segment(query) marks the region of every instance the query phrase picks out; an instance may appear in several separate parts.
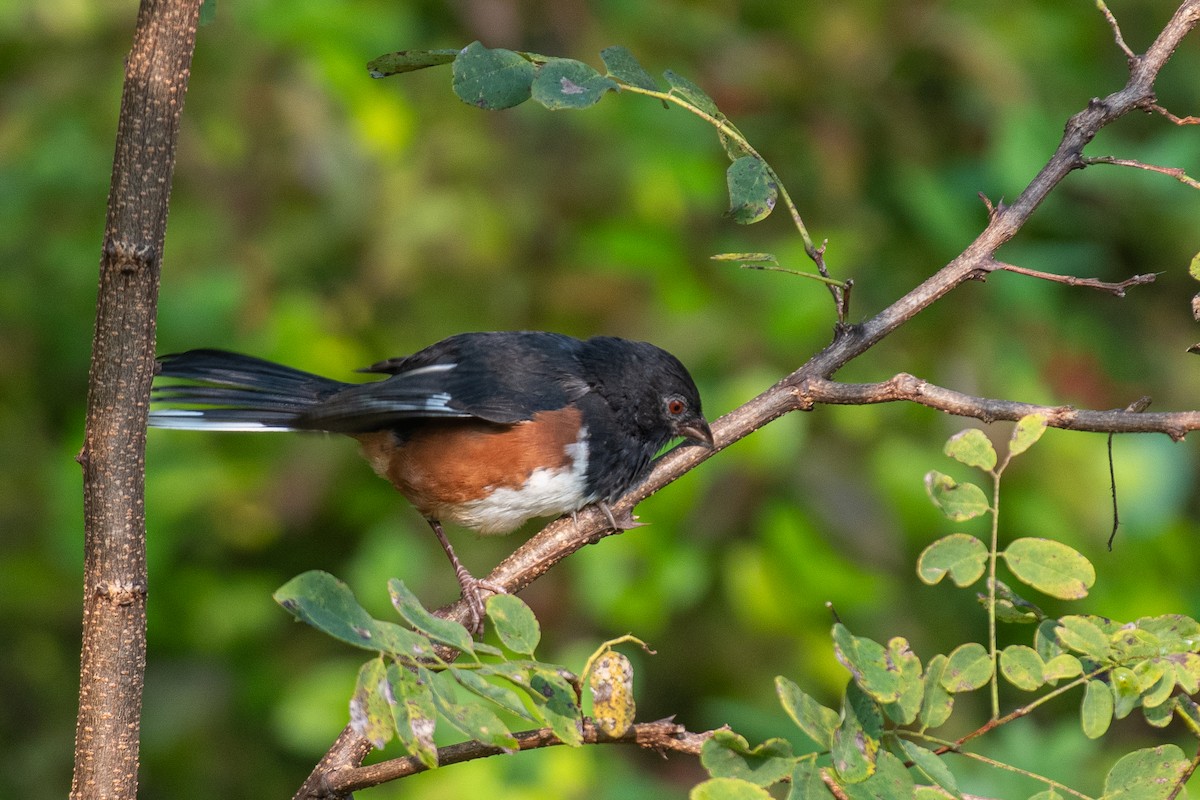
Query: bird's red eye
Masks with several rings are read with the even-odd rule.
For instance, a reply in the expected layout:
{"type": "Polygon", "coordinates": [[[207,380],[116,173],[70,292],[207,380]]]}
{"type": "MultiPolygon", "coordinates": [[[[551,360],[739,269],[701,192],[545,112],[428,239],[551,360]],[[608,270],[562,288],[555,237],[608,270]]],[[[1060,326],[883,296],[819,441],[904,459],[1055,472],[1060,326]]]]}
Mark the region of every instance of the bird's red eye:
{"type": "Polygon", "coordinates": [[[667,406],[668,413],[674,416],[682,415],[686,409],[686,405],[683,400],[676,398],[668,401],[667,406]]]}

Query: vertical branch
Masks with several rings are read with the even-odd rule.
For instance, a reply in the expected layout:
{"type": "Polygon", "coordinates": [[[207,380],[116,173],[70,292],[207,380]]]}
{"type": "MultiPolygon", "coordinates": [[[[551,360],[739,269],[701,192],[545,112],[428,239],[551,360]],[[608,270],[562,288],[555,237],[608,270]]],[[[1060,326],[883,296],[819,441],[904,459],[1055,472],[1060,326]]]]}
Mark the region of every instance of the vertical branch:
{"type": "Polygon", "coordinates": [[[154,371],[155,321],[159,276],[179,121],[188,80],[200,0],[142,0],[132,47],[127,59],[101,259],[84,443],[78,458],[84,477],[85,559],[80,693],[72,798],[131,798],[136,797],[142,686],[145,661],[146,578],[144,504],[144,454],[147,402],[154,371]]]}

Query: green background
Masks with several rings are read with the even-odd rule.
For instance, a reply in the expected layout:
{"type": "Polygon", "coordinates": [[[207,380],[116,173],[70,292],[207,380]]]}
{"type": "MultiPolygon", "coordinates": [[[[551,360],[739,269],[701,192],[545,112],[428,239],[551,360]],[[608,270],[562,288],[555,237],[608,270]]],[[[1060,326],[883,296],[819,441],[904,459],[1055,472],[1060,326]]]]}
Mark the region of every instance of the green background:
{"type": "MultiPolygon", "coordinates": [[[[837,277],[854,278],[853,320],[877,312],[955,256],[986,223],[978,191],[995,201],[1015,197],[1050,155],[1070,114],[1125,83],[1127,65],[1093,2],[764,2],[365,2],[223,0],[199,36],[181,133],[160,300],[159,351],[218,345],[335,376],[463,330],[532,328],[648,339],[674,352],[694,371],[711,419],[756,395],[829,341],[834,317],[827,292],[816,283],[707,260],[722,251],[772,251],[793,268],[809,268],[785,214],[748,228],[725,220],[724,158],[711,128],[687,114],[632,95],[609,96],[587,112],[476,111],[453,97],[448,68],[372,81],[363,64],[390,50],[485,43],[598,62],[602,47],[623,44],[655,75],[670,67],[703,86],[784,178],[837,277]]],[[[783,673],[831,704],[848,677],[830,652],[828,600],[852,631],[881,640],[904,634],[923,658],[986,632],[972,592],[918,583],[912,565],[928,541],[955,530],[927,501],[920,479],[931,468],[969,478],[939,453],[944,437],[968,424],[920,407],[894,405],[795,413],[733,446],[638,508],[648,526],[585,549],[524,593],[546,630],[541,656],[578,669],[596,642],[633,631],[659,654],[634,653],[641,720],[672,715],[694,731],[729,723],[749,738],[796,734],[773,699],[772,676],[783,673]]],[[[144,798],[288,797],[345,722],[355,671],[366,655],[292,623],[269,595],[297,572],[320,567],[343,577],[376,615],[388,615],[386,579],[400,576],[432,606],[455,597],[453,578],[423,521],[360,461],[349,439],[151,431],[147,461],[150,592],[142,787],[144,798]]],[[[0,642],[0,796],[61,798],[69,786],[77,682],[81,584],[81,436],[98,258],[122,74],[136,9],[132,2],[0,3],[0,642]]],[[[1200,393],[1187,263],[1200,247],[1200,192],[1151,173],[1101,166],[1072,174],[1000,257],[1026,267],[1111,280],[1157,271],[1160,280],[1123,298],[1002,274],[964,286],[837,376],[878,381],[901,371],[977,395],[1110,409],[1151,394],[1155,411],[1193,408],[1200,393]]],[[[1081,550],[1097,563],[1098,584],[1087,602],[1044,604],[1051,613],[1200,614],[1195,445],[1150,435],[1115,441],[1123,526],[1112,554],[1103,547],[1111,524],[1104,437],[1053,431],[1011,471],[1002,536],[1051,535],[1081,550]]],[[[362,797],[681,797],[703,775],[694,760],[616,748],[556,749],[446,769],[362,797]]],[[[1081,739],[1074,695],[982,742],[983,751],[1096,793],[1113,755],[1081,739]]],[[[1199,132],[1139,113],[1102,132],[1088,151],[1181,167],[1200,176],[1199,132]]],[[[1200,42],[1193,34],[1163,74],[1158,97],[1177,114],[1200,113],[1200,42]]],[[[1175,5],[1113,1],[1133,49],[1143,50],[1175,5]]],[[[954,763],[966,791],[1027,797],[1035,783],[954,763]]],[[[483,574],[526,535],[486,540],[451,531],[469,566],[483,574]]],[[[1125,750],[1158,741],[1134,716],[1108,737],[1125,750]]],[[[983,699],[963,698],[947,732],[961,734],[984,719],[983,699]]],[[[1033,631],[1005,629],[1004,640],[1027,642],[1033,631]]],[[[1033,697],[1006,690],[1006,708],[1033,697]]]]}

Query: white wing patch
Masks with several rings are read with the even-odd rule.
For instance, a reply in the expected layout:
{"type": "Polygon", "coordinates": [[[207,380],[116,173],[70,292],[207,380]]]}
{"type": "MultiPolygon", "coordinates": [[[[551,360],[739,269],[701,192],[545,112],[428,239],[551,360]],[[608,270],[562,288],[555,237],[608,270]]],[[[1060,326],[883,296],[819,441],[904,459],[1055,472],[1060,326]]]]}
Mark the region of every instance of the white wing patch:
{"type": "Polygon", "coordinates": [[[196,430],[242,432],[268,432],[291,431],[296,429],[283,425],[273,425],[260,422],[237,420],[222,420],[206,418],[203,411],[182,409],[151,411],[149,424],[156,428],[178,430],[196,430]]]}

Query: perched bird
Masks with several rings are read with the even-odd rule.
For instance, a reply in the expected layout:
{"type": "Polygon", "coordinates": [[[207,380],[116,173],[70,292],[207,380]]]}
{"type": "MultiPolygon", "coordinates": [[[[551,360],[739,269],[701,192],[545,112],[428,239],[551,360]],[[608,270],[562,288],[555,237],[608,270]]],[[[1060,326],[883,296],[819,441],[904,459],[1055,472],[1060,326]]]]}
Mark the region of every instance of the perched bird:
{"type": "Polygon", "coordinates": [[[345,383],[245,355],[205,348],[159,358],[159,376],[188,382],[155,385],[153,400],[179,407],[153,409],[148,424],[161,428],[230,431],[328,431],[356,437],[374,470],[393,484],[427,520],[450,559],[470,610],[472,628],[479,630],[483,616],[481,588],[498,591],[471,576],[456,556],[440,524],[448,521],[485,534],[509,533],[531,518],[572,514],[596,502],[615,529],[619,526],[608,505],[644,478],[656,453],[669,441],[678,437],[711,448],[714,437],[702,413],[699,393],[687,369],[672,355],[651,344],[604,336],[581,340],[555,333],[527,331],[466,333],[451,336],[409,356],[382,361],[361,371],[389,376],[373,383],[345,383]]]}

